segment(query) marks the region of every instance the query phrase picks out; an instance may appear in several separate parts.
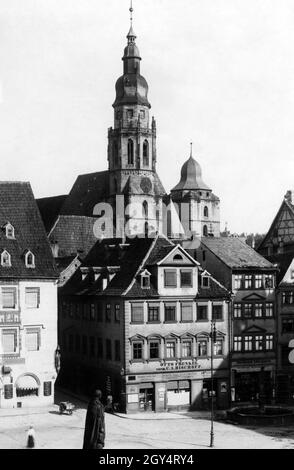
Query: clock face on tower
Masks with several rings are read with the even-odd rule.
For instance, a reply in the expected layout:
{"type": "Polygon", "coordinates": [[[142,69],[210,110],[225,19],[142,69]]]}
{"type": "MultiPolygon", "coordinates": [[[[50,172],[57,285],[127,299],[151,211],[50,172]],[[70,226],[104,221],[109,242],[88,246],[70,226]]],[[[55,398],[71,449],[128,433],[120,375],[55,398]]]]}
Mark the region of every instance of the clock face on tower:
{"type": "Polygon", "coordinates": [[[140,186],[142,190],[144,193],[148,193],[150,192],[152,188],[152,184],[149,178],[147,177],[142,177],[141,179],[140,186]]]}

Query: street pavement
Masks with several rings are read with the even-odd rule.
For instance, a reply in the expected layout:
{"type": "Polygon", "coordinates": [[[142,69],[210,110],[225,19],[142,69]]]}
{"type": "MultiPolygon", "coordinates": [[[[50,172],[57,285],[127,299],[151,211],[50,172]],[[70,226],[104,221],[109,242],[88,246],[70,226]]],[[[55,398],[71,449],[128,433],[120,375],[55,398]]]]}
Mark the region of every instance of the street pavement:
{"type": "MultiPolygon", "coordinates": [[[[206,412],[175,412],[173,413],[148,413],[132,415],[114,415],[106,413],[106,436],[105,449],[208,449],[210,440],[210,415],[206,412]]],[[[31,424],[35,429],[36,435],[36,449],[82,449],[84,427],[87,403],[59,392],[56,397],[55,403],[67,400],[77,405],[72,415],[59,414],[59,408],[57,404],[44,408],[26,409],[0,410],[0,449],[24,449],[26,445],[26,432],[31,424]]],[[[294,427],[260,427],[250,428],[218,421],[214,425],[215,449],[294,449],[294,427]]]]}

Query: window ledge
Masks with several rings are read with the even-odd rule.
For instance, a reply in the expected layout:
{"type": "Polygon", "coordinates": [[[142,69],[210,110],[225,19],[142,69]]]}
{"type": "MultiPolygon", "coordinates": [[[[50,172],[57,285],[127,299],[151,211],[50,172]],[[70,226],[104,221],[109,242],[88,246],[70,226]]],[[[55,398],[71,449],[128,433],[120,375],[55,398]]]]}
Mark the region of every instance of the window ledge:
{"type": "Polygon", "coordinates": [[[146,324],[159,324],[162,322],[160,321],[147,321],[146,324]]]}
{"type": "Polygon", "coordinates": [[[196,322],[208,322],[208,319],[197,319],[196,322]]]}
{"type": "Polygon", "coordinates": [[[165,321],[162,323],[167,324],[175,324],[179,322],[176,320],[171,320],[169,321],[165,321]]]}

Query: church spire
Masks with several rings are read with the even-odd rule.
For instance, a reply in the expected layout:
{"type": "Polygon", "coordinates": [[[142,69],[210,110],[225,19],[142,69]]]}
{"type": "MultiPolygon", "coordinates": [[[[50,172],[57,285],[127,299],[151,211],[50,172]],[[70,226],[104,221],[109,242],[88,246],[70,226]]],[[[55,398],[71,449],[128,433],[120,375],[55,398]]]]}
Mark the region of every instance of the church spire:
{"type": "Polygon", "coordinates": [[[136,36],[133,29],[133,11],[134,11],[133,7],[132,0],[131,1],[129,10],[130,12],[130,29],[127,36],[128,41],[128,45],[136,43],[135,42],[136,36]]]}

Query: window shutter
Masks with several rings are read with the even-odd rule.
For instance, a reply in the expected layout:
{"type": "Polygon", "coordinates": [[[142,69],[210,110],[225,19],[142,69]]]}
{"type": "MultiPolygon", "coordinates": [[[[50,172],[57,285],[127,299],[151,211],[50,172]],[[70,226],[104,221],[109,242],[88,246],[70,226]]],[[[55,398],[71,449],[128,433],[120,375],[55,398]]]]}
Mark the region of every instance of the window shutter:
{"type": "Polygon", "coordinates": [[[7,399],[12,399],[13,397],[13,384],[7,384],[5,385],[4,386],[4,398],[7,399]]]}
{"type": "Polygon", "coordinates": [[[38,308],[39,306],[40,293],[40,289],[38,288],[26,288],[25,293],[25,302],[27,307],[32,308],[38,308]]]}
{"type": "Polygon", "coordinates": [[[38,331],[27,331],[26,338],[26,349],[29,351],[35,351],[39,350],[39,335],[38,331]]]}
{"type": "Polygon", "coordinates": [[[182,303],[181,305],[182,321],[192,321],[193,317],[192,303],[182,303]]]}
{"type": "Polygon", "coordinates": [[[3,332],[2,335],[2,340],[3,352],[6,353],[16,352],[16,347],[15,340],[16,334],[14,333],[3,332]]]}
{"type": "Polygon", "coordinates": [[[51,396],[52,392],[52,385],[51,381],[47,381],[45,382],[44,383],[44,387],[43,392],[44,396],[51,396]]]}
{"type": "Polygon", "coordinates": [[[177,286],[176,271],[166,270],[164,272],[164,277],[165,287],[175,287],[177,286]]]}
{"type": "Polygon", "coordinates": [[[142,323],[144,320],[143,308],[143,304],[132,304],[132,310],[131,321],[134,322],[138,322],[142,323]]]}

